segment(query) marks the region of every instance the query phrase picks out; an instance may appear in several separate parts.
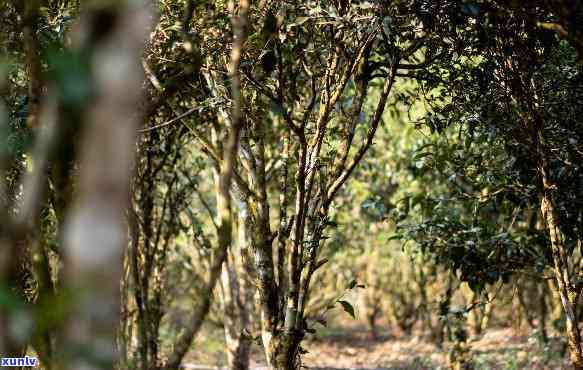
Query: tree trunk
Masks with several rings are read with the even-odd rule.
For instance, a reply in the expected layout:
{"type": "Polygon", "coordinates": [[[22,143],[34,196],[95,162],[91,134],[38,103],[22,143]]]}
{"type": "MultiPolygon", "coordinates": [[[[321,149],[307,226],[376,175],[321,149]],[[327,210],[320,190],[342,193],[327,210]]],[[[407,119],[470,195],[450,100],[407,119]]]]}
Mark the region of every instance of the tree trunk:
{"type": "Polygon", "coordinates": [[[221,294],[224,317],[224,328],[229,369],[234,370],[247,370],[249,366],[250,342],[245,336],[243,330],[247,327],[248,315],[240,297],[241,291],[237,279],[237,273],[233,264],[233,260],[230,255],[223,265],[221,280],[221,294]]]}
{"type": "Polygon", "coordinates": [[[263,343],[269,368],[275,370],[295,370],[301,368],[300,355],[300,344],[303,337],[303,333],[287,332],[275,332],[277,333],[263,331],[262,335],[263,339],[263,343]]]}
{"type": "Polygon", "coordinates": [[[377,322],[376,322],[379,311],[376,306],[374,307],[372,312],[367,315],[367,322],[368,322],[371,339],[376,341],[378,338],[377,322]]]}
{"type": "Polygon", "coordinates": [[[535,292],[533,288],[525,283],[522,289],[518,289],[516,293],[518,300],[519,305],[518,309],[523,312],[527,323],[531,330],[536,329],[535,317],[533,315],[529,306],[530,302],[526,301],[525,297],[525,293],[532,296],[535,292]]]}
{"type": "Polygon", "coordinates": [[[512,296],[512,311],[510,316],[512,321],[513,330],[516,336],[522,334],[523,320],[523,310],[521,309],[521,305],[518,296],[518,292],[512,296]]]}
{"type": "Polygon", "coordinates": [[[581,337],[576,313],[577,313],[576,291],[572,285],[568,269],[567,254],[562,235],[559,229],[557,221],[557,214],[553,200],[546,185],[545,180],[545,188],[541,195],[541,212],[548,228],[551,244],[555,275],[557,283],[557,288],[562,304],[565,315],[568,344],[570,352],[570,358],[574,369],[578,370],[583,369],[583,354],[581,346],[581,337]]]}
{"type": "MultiPolygon", "coordinates": [[[[470,311],[471,323],[472,334],[475,336],[480,336],[482,333],[483,312],[481,307],[477,306],[470,311]]],[[[469,301],[469,306],[481,299],[480,295],[473,291],[469,301]]]]}
{"type": "Polygon", "coordinates": [[[296,334],[293,324],[290,331],[283,331],[278,327],[279,309],[279,297],[281,293],[276,283],[271,244],[272,240],[269,228],[268,210],[264,209],[267,203],[263,197],[256,203],[251,203],[251,207],[247,207],[247,203],[240,198],[239,205],[239,218],[241,235],[239,239],[245,239],[245,248],[241,248],[243,267],[253,280],[257,290],[261,321],[261,336],[267,363],[271,369],[295,369],[299,367],[298,361],[299,347],[303,334],[296,334]],[[252,216],[250,209],[261,211],[252,216]],[[250,264],[248,257],[253,259],[253,268],[250,264]],[[249,251],[253,256],[247,256],[249,251]]]}
{"type": "Polygon", "coordinates": [[[135,110],[141,99],[142,72],[138,60],[142,52],[151,17],[148,9],[135,2],[124,1],[98,6],[94,4],[88,7],[85,22],[80,24],[86,28],[79,31],[88,36],[82,40],[93,40],[93,35],[99,35],[99,42],[79,47],[91,47],[91,63],[94,86],[92,102],[83,111],[83,131],[79,161],[78,182],[76,186],[76,199],[64,226],[65,291],[70,292],[67,296],[67,321],[64,343],[58,350],[64,361],[62,369],[113,369],[118,360],[116,341],[117,327],[120,317],[120,283],[122,276],[123,250],[127,246],[125,216],[138,120],[135,110]],[[96,21],[103,19],[104,13],[117,21],[104,24],[96,21]],[[117,73],[112,76],[111,65],[116,65],[117,73]]]}
{"type": "Polygon", "coordinates": [[[548,343],[548,335],[546,327],[547,315],[547,308],[546,299],[547,287],[544,281],[538,284],[539,296],[539,312],[540,316],[539,321],[539,326],[541,333],[541,338],[544,343],[548,343]]]}
{"type": "MultiPolygon", "coordinates": [[[[251,342],[247,337],[245,331],[250,332],[249,327],[249,297],[249,292],[251,292],[251,288],[247,282],[248,280],[239,262],[239,255],[233,247],[223,266],[220,292],[224,315],[224,326],[228,363],[229,370],[245,370],[249,369],[250,348],[251,342]]],[[[244,239],[244,231],[242,235],[244,239]]]]}

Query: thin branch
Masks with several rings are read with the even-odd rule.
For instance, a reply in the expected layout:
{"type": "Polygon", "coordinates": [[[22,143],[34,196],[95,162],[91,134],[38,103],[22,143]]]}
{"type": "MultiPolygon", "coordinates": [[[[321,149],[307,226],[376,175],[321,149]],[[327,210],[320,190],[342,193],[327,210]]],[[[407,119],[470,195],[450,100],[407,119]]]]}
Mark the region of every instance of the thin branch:
{"type": "MultiPolygon", "coordinates": [[[[161,124],[142,129],[138,130],[139,133],[144,133],[168,126],[185,118],[189,116],[202,108],[201,106],[197,106],[197,107],[192,108],[176,117],[172,119],[161,124]]],[[[189,129],[191,128],[187,126],[188,130],[189,129]]]]}
{"type": "Polygon", "coordinates": [[[381,94],[380,99],[374,114],[371,120],[365,144],[360,148],[351,164],[338,178],[330,187],[323,207],[328,208],[337,192],[346,181],[351,174],[362,159],[372,144],[376,132],[382,117],[388,97],[392,89],[396,75],[397,64],[394,64],[389,77],[386,81],[381,94]]]}
{"type": "Polygon", "coordinates": [[[267,88],[259,83],[251,74],[246,71],[242,71],[244,75],[251,84],[257,88],[262,94],[268,98],[275,104],[276,104],[281,111],[283,116],[284,120],[288,126],[300,139],[303,137],[301,128],[294,123],[292,118],[290,114],[284,106],[282,99],[278,97],[267,88]]]}
{"type": "Polygon", "coordinates": [[[436,60],[441,57],[444,56],[445,52],[444,52],[437,54],[430,58],[423,61],[423,62],[415,64],[406,64],[400,63],[397,65],[397,69],[404,69],[411,70],[424,69],[428,67],[430,65],[436,60]]]}
{"type": "Polygon", "coordinates": [[[152,85],[158,92],[162,92],[164,89],[161,83],[147,62],[143,57],[142,60],[142,65],[144,69],[146,76],[152,85]]]}

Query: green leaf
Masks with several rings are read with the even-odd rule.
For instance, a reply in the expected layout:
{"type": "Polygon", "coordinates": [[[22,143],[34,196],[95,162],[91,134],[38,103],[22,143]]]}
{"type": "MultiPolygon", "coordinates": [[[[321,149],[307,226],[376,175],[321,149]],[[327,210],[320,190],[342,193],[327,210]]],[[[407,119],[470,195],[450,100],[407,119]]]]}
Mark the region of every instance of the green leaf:
{"type": "Polygon", "coordinates": [[[402,239],[402,235],[399,234],[395,234],[391,236],[386,240],[389,241],[394,240],[398,240],[402,239]]]}
{"type": "Polygon", "coordinates": [[[355,311],[353,306],[348,302],[344,300],[339,300],[338,303],[340,303],[342,306],[345,312],[347,312],[353,319],[357,318],[355,316],[355,311]]]}

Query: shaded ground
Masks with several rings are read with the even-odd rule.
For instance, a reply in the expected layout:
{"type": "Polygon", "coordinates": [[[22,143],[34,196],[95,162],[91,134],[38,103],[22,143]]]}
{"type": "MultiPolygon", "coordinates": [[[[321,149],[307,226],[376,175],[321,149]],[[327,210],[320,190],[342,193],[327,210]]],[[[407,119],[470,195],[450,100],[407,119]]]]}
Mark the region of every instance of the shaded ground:
{"type": "MultiPolygon", "coordinates": [[[[341,369],[410,369],[414,370],[429,369],[447,369],[447,353],[449,346],[442,350],[419,337],[403,337],[387,336],[376,341],[371,339],[366,331],[359,327],[326,329],[321,331],[317,337],[307,340],[303,346],[309,351],[303,358],[304,366],[310,368],[341,369]]],[[[520,369],[545,370],[568,369],[566,360],[561,351],[562,346],[556,338],[546,347],[533,336],[524,335],[520,336],[514,335],[512,329],[496,328],[487,331],[485,335],[470,342],[471,355],[475,369],[509,370],[520,369]]],[[[201,340],[189,356],[189,364],[197,364],[190,369],[215,368],[225,366],[225,357],[222,345],[221,331],[201,340]]],[[[259,346],[255,344],[252,367],[258,369],[265,366],[259,346]]]]}

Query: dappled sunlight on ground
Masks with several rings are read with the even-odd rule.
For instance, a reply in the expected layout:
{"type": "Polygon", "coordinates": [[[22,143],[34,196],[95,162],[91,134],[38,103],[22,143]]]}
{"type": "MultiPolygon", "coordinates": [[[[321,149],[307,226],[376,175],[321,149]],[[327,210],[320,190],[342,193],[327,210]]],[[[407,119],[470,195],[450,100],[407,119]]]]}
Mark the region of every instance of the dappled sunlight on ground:
{"type": "MultiPolygon", "coordinates": [[[[303,366],[308,368],[325,369],[410,369],[414,370],[429,369],[447,369],[447,355],[450,344],[441,350],[431,342],[418,335],[406,336],[391,332],[389,329],[380,330],[380,339],[374,341],[365,329],[359,326],[337,328],[325,328],[304,342],[304,346],[309,352],[303,356],[303,366]]],[[[568,369],[568,361],[561,353],[562,347],[560,341],[554,337],[546,348],[530,334],[516,335],[511,328],[491,328],[480,337],[472,338],[469,343],[475,370],[517,370],[521,369],[544,370],[568,369]]],[[[220,333],[216,333],[216,337],[212,340],[208,337],[200,340],[198,348],[189,355],[189,362],[203,367],[214,368],[225,366],[224,353],[220,344],[220,333]],[[210,344],[211,350],[203,348],[210,344]]],[[[254,344],[252,367],[256,369],[264,368],[265,364],[260,347],[254,344]]]]}

